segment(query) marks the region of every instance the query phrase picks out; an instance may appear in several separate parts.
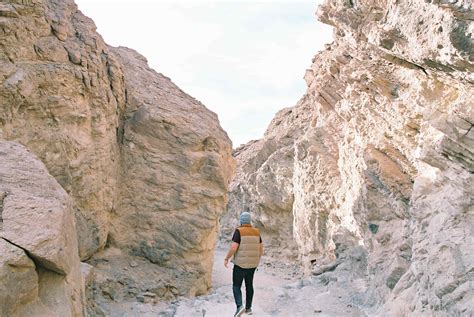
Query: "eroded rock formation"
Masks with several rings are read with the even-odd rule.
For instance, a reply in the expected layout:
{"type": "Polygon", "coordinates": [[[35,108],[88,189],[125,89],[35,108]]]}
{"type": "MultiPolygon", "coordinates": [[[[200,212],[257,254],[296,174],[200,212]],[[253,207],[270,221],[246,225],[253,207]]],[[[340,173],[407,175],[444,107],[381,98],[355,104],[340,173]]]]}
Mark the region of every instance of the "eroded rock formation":
{"type": "MultiPolygon", "coordinates": [[[[80,259],[95,266],[82,265],[87,277],[90,308],[94,315],[108,314],[109,304],[115,301],[135,301],[146,293],[154,299],[205,293],[210,286],[213,247],[216,236],[218,219],[227,202],[227,186],[234,169],[230,140],[219,125],[217,117],[198,101],[184,93],[167,78],[148,68],[146,59],[132,50],[108,47],[96,32],[94,23],[80,12],[72,0],[9,0],[0,2],[0,139],[15,141],[25,146],[40,159],[69,196],[76,220],[80,259]]],[[[67,274],[68,257],[48,258],[48,249],[45,255],[39,254],[46,268],[62,275],[67,274]]],[[[69,242],[62,233],[74,234],[58,222],[55,234],[57,244],[69,242]]],[[[33,241],[20,234],[18,238],[27,251],[33,241]]],[[[29,262],[19,250],[12,250],[15,260],[29,262]]],[[[5,234],[14,233],[16,229],[4,227],[5,234]]]]}
{"type": "Polygon", "coordinates": [[[369,313],[392,316],[473,314],[474,308],[473,274],[474,256],[472,233],[474,221],[473,187],[474,157],[474,102],[473,7],[469,1],[354,1],[330,0],[319,8],[318,16],[321,21],[333,26],[335,40],[314,58],[311,68],[306,71],[307,92],[296,106],[280,111],[269,126],[263,139],[249,143],[234,152],[238,162],[237,176],[231,187],[228,212],[223,218],[224,233],[228,235],[240,211],[250,209],[254,214],[255,222],[267,237],[267,247],[281,254],[293,255],[288,246],[296,245],[294,254],[298,255],[306,269],[328,283],[339,283],[354,290],[354,301],[369,313]]]}
{"type": "Polygon", "coordinates": [[[14,142],[0,141],[0,295],[0,316],[83,316],[85,308],[84,284],[82,278],[77,242],[75,219],[70,198],[64,190],[48,172],[43,164],[22,146],[14,142]]]}
{"type": "Polygon", "coordinates": [[[91,262],[95,267],[96,280],[95,301],[102,297],[106,303],[110,298],[115,302],[144,300],[143,294],[148,294],[147,300],[153,302],[163,299],[170,299],[180,295],[192,296],[206,293],[211,286],[211,276],[214,249],[217,233],[218,216],[225,210],[227,187],[234,170],[230,142],[218,123],[216,115],[207,110],[197,101],[183,92],[167,78],[148,68],[144,58],[132,50],[125,48],[112,48],[123,68],[127,101],[119,130],[120,154],[119,180],[117,203],[110,216],[109,248],[93,257],[91,262]]]}

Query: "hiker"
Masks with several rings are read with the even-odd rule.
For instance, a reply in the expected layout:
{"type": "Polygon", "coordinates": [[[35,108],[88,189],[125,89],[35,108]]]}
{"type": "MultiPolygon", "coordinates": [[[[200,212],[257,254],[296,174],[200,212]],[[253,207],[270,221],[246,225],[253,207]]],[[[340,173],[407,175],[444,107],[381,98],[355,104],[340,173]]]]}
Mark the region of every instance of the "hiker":
{"type": "Polygon", "coordinates": [[[225,267],[228,267],[229,259],[233,256],[232,262],[234,263],[233,272],[233,292],[237,310],[234,317],[241,316],[244,312],[250,315],[252,314],[253,284],[253,280],[254,274],[263,253],[263,245],[259,230],[251,226],[251,216],[249,212],[243,212],[240,216],[240,226],[235,231],[232,238],[232,243],[224,261],[225,267]],[[243,280],[245,280],[246,294],[245,310],[242,304],[242,297],[241,288],[243,280]]]}

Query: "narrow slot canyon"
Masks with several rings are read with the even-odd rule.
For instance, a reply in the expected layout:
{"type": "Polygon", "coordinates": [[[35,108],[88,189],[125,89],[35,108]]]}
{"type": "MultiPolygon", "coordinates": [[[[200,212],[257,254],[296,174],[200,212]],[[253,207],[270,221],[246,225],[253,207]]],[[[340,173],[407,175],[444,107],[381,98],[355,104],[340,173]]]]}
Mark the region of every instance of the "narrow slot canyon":
{"type": "MultiPolygon", "coordinates": [[[[276,113],[260,139],[236,146],[215,113],[152,67],[147,58],[131,48],[107,45],[92,19],[83,14],[73,0],[0,0],[0,317],[218,317],[233,316],[236,311],[233,290],[233,264],[224,267],[229,248],[258,243],[256,232],[235,236],[243,212],[250,212],[251,225],[259,230],[264,251],[254,276],[253,316],[474,316],[474,244],[472,240],[474,221],[474,111],[473,4],[469,1],[326,0],[315,9],[318,21],[333,27],[333,38],[301,71],[306,90],[299,99],[276,113]]],[[[241,124],[250,131],[254,117],[241,124]]]]}

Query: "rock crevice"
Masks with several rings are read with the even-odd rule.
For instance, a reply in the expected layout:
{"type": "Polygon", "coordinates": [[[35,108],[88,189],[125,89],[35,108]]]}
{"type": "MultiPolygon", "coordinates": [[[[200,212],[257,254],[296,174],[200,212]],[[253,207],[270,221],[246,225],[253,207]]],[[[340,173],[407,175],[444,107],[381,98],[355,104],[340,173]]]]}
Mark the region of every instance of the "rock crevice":
{"type": "Polygon", "coordinates": [[[5,199],[7,195],[8,194],[4,192],[0,192],[0,230],[2,230],[3,226],[3,211],[4,199],[5,199]]]}
{"type": "Polygon", "coordinates": [[[2,210],[3,225],[0,229],[0,246],[2,250],[0,260],[0,273],[2,284],[0,292],[0,316],[23,316],[27,315],[48,316],[82,316],[85,312],[85,294],[80,269],[74,217],[68,196],[56,181],[48,173],[44,165],[23,147],[13,142],[0,141],[1,164],[0,173],[0,191],[9,195],[3,195],[2,210]],[[54,292],[57,296],[51,297],[54,292]]]}

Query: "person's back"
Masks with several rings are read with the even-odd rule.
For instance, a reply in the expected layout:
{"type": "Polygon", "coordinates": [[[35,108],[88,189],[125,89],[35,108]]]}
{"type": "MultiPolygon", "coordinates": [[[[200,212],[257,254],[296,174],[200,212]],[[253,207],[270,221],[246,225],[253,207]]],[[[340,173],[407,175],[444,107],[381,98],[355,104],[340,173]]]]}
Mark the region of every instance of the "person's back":
{"type": "Polygon", "coordinates": [[[237,310],[234,316],[241,316],[244,311],[242,300],[241,285],[245,279],[246,293],[246,298],[245,313],[252,314],[251,310],[254,290],[253,289],[253,277],[256,269],[259,264],[263,251],[263,246],[259,230],[250,224],[250,213],[245,212],[240,215],[240,221],[241,225],[236,229],[232,238],[232,243],[228,253],[225,259],[224,264],[227,268],[230,257],[233,256],[232,262],[234,263],[233,274],[233,292],[237,310]]]}
{"type": "Polygon", "coordinates": [[[261,239],[259,230],[253,227],[249,224],[243,224],[236,229],[240,235],[240,242],[232,241],[239,243],[239,247],[234,255],[233,261],[232,262],[242,268],[254,268],[258,267],[260,260],[261,255],[260,250],[261,239]]]}

